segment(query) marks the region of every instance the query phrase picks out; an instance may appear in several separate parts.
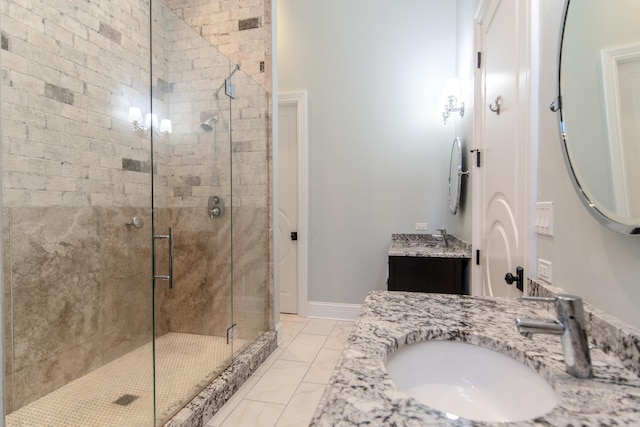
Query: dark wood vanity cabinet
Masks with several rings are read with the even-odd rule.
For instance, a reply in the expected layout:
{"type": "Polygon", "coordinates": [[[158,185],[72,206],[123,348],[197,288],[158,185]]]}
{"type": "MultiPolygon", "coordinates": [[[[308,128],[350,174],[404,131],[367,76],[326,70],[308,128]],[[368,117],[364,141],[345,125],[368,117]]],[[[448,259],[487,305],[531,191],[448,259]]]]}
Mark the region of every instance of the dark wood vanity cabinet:
{"type": "Polygon", "coordinates": [[[389,256],[389,268],[388,291],[402,291],[455,294],[469,294],[468,274],[469,258],[461,258],[423,257],[401,256],[389,256]]]}

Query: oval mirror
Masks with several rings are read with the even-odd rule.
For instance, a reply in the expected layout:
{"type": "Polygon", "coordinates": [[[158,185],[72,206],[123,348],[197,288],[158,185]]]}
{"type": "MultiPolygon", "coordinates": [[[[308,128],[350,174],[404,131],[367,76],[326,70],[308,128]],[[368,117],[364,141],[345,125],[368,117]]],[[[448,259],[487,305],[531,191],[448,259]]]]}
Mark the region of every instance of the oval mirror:
{"type": "Polygon", "coordinates": [[[640,234],[640,24],[640,1],[636,0],[567,0],[565,5],[564,23],[561,35],[558,74],[558,100],[551,108],[558,111],[564,155],[574,186],[588,210],[602,223],[612,229],[629,234],[640,234]]]}
{"type": "Polygon", "coordinates": [[[462,146],[460,138],[456,137],[453,142],[451,150],[449,176],[449,207],[453,216],[457,213],[459,206],[462,183],[462,176],[467,175],[468,171],[462,172],[462,146]]]}

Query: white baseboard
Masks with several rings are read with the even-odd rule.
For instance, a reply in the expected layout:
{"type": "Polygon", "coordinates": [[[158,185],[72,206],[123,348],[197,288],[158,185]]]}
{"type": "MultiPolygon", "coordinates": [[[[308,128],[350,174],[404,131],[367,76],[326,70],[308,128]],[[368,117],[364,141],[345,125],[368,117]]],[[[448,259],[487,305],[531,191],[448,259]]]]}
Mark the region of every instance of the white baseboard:
{"type": "Polygon", "coordinates": [[[351,321],[356,320],[360,312],[362,305],[358,304],[332,303],[325,302],[309,301],[307,305],[307,315],[308,317],[351,321]]]}

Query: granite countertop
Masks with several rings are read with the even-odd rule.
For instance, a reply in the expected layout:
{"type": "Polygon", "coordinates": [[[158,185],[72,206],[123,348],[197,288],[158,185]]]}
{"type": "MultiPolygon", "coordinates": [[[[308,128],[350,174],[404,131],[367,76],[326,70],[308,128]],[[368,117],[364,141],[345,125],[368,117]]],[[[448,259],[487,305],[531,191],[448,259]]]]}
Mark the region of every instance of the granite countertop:
{"type": "MultiPolygon", "coordinates": [[[[501,423],[473,421],[466,419],[451,420],[442,412],[421,403],[397,389],[384,368],[385,359],[396,349],[410,343],[434,339],[459,341],[479,345],[510,356],[535,370],[552,385],[560,402],[550,413],[532,420],[506,423],[510,426],[565,426],[640,425],[640,379],[636,368],[635,373],[625,368],[621,360],[596,349],[591,350],[594,378],[586,380],[578,379],[566,373],[560,340],[558,336],[536,335],[531,340],[516,333],[515,317],[553,319],[553,315],[540,304],[514,299],[474,297],[469,296],[378,291],[373,291],[367,297],[353,332],[313,418],[310,426],[422,426],[429,425],[478,426],[505,425],[501,423]]],[[[632,338],[637,342],[637,334],[632,338]]]]}
{"type": "Polygon", "coordinates": [[[471,258],[471,244],[453,235],[448,235],[448,245],[445,246],[442,235],[424,234],[392,234],[391,244],[388,250],[388,256],[436,257],[441,258],[471,258]]]}

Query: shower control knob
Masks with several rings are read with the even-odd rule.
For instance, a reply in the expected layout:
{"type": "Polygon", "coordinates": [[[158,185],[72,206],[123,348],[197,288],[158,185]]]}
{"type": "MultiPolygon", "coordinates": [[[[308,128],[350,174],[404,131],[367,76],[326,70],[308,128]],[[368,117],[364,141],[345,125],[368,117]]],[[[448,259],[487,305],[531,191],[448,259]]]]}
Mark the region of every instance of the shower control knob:
{"type": "Polygon", "coordinates": [[[208,202],[208,215],[211,219],[223,216],[225,211],[225,205],[224,201],[221,197],[217,196],[210,196],[208,202]]]}
{"type": "Polygon", "coordinates": [[[131,226],[138,229],[142,228],[144,225],[144,221],[142,217],[141,217],[135,216],[137,217],[133,217],[131,222],[126,224],[127,226],[131,226]]]}

